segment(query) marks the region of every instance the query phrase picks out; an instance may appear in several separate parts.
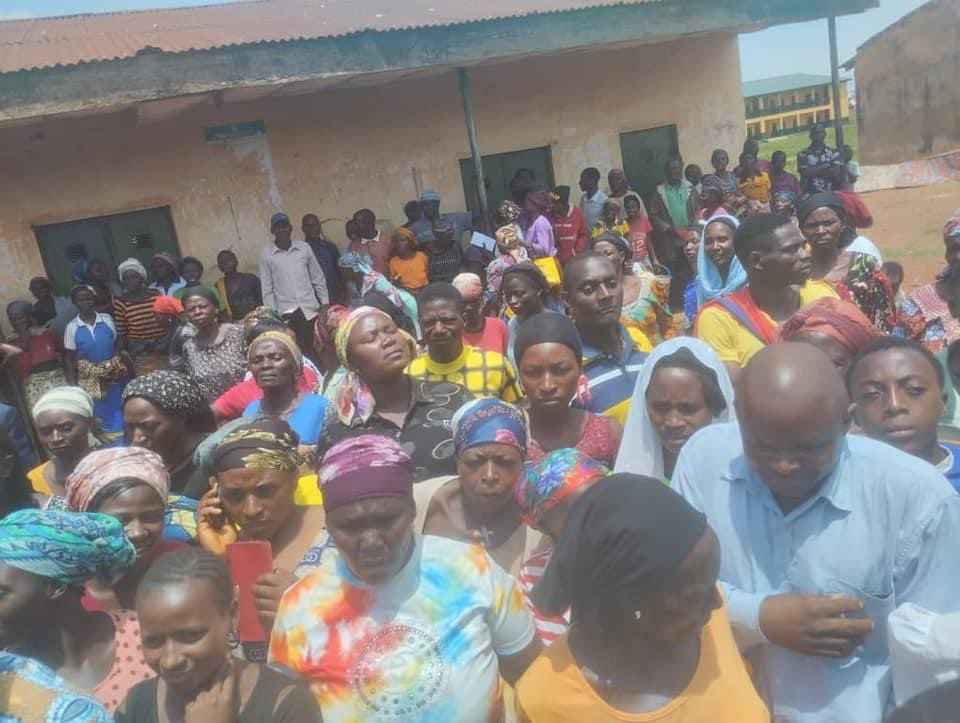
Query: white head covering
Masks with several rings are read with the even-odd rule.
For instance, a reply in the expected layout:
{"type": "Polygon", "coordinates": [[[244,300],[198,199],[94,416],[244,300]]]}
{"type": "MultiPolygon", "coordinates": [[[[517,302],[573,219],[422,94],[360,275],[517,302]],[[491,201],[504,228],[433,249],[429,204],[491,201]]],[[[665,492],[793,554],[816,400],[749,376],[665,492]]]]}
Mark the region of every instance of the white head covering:
{"type": "Polygon", "coordinates": [[[147,270],[141,262],[135,258],[130,257],[120,263],[118,267],[118,276],[122,281],[125,271],[133,271],[137,273],[145,280],[148,278],[147,270]]]}
{"type": "Polygon", "coordinates": [[[51,389],[42,395],[35,404],[32,410],[33,418],[46,411],[61,411],[74,414],[84,418],[94,418],[94,403],[90,395],[83,388],[76,386],[59,386],[51,389]]]}
{"type": "Polygon", "coordinates": [[[713,351],[706,343],[692,337],[677,337],[658,345],[647,358],[638,376],[623,434],[623,440],[614,469],[614,473],[628,473],[664,479],[664,468],[662,444],[648,414],[646,400],[646,393],[658,362],[683,348],[688,349],[700,363],[714,371],[722,395],[726,403],[726,411],[714,419],[714,423],[736,421],[733,384],[726,368],[713,351]]]}

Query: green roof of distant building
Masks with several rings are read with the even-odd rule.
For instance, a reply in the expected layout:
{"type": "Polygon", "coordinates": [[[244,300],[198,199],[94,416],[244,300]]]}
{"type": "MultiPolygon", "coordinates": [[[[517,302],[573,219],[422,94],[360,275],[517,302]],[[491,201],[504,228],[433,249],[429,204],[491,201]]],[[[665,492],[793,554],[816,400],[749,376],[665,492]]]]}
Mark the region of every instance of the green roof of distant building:
{"type": "MultiPolygon", "coordinates": [[[[745,98],[823,85],[831,83],[831,77],[826,75],[800,74],[791,74],[742,83],[742,93],[745,98]]],[[[847,79],[841,79],[842,82],[847,79]]]]}

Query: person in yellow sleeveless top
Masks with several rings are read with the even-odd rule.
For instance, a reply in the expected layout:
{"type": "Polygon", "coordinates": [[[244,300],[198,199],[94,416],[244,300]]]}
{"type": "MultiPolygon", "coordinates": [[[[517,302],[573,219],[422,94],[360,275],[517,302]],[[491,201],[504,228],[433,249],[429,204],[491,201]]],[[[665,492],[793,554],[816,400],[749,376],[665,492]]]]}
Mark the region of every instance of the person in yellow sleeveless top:
{"type": "Polygon", "coordinates": [[[518,719],[525,723],[610,723],[620,721],[671,723],[766,723],[772,718],[756,690],[735,642],[724,602],[717,586],[720,563],[720,546],[705,517],[671,489],[651,478],[618,473],[596,483],[574,503],[547,570],[532,594],[537,608],[553,615],[571,607],[571,629],[531,664],[517,685],[518,719]]]}
{"type": "Polygon", "coordinates": [[[836,291],[827,282],[810,282],[811,260],[809,246],[794,223],[787,217],[775,214],[760,214],[744,221],[735,234],[735,252],[747,274],[748,283],[736,291],[713,300],[701,307],[694,326],[694,335],[709,344],[725,364],[734,379],[755,354],[778,339],[780,325],[801,308],[821,298],[838,298],[836,291]]]}
{"type": "Polygon", "coordinates": [[[419,318],[427,352],[416,357],[409,365],[406,372],[411,378],[430,381],[446,381],[460,385],[476,396],[498,397],[506,402],[516,402],[520,397],[516,373],[509,359],[496,352],[478,349],[464,343],[463,297],[451,283],[435,282],[424,288],[419,297],[419,318]]]}

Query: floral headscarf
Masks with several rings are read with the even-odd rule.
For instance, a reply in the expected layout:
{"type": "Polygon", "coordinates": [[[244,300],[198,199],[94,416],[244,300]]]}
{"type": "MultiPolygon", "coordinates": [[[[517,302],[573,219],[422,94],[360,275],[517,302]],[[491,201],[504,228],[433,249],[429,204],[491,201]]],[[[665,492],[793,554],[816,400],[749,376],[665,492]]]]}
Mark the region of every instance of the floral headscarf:
{"type": "Polygon", "coordinates": [[[114,482],[127,479],[138,480],[155,490],[161,499],[166,502],[170,484],[170,478],[162,459],[157,453],[139,447],[125,447],[121,448],[110,448],[94,451],[85,456],[66,480],[66,494],[68,509],[77,512],[88,512],[93,501],[102,490],[114,482]]]}
{"type": "Polygon", "coordinates": [[[371,306],[361,306],[350,312],[338,327],[335,339],[336,352],[340,363],[348,372],[338,390],[336,402],[339,419],[344,424],[348,426],[366,422],[374,412],[375,402],[372,391],[355,370],[351,368],[348,358],[347,347],[351,332],[359,321],[369,315],[379,315],[387,319],[391,318],[384,312],[371,306]]]}
{"type": "Polygon", "coordinates": [[[218,472],[241,468],[265,471],[295,471],[303,462],[297,450],[299,441],[296,434],[285,421],[259,417],[233,427],[213,449],[211,459],[214,470],[218,472]]]}
{"type": "Polygon", "coordinates": [[[601,463],[573,448],[552,451],[537,464],[528,464],[524,474],[517,483],[515,493],[516,499],[523,513],[525,523],[538,529],[545,514],[578,489],[594,482],[610,474],[609,470],[601,463]]]}

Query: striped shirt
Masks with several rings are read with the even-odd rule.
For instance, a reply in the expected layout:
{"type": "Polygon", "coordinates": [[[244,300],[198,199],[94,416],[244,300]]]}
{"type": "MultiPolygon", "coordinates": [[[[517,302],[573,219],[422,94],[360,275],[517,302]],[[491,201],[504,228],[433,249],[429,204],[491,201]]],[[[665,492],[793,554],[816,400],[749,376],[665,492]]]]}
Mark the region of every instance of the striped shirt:
{"type": "Polygon", "coordinates": [[[538,636],[545,646],[549,646],[558,638],[566,633],[570,624],[570,614],[569,610],[560,616],[552,616],[539,611],[532,601],[531,596],[533,589],[543,575],[552,555],[553,548],[552,547],[533,555],[523,565],[518,576],[518,585],[523,593],[528,607],[533,615],[536,631],[538,636]]]}
{"type": "Polygon", "coordinates": [[[117,333],[131,340],[146,341],[158,339],[164,336],[165,332],[155,319],[153,308],[154,299],[161,294],[154,289],[148,289],[146,299],[131,301],[118,297],[113,300],[117,333]]]}
{"type": "Polygon", "coordinates": [[[510,361],[501,354],[493,351],[486,351],[464,344],[462,353],[454,360],[448,363],[441,363],[432,359],[428,353],[422,354],[413,360],[408,367],[407,374],[412,378],[433,381],[446,381],[460,385],[476,396],[498,397],[506,402],[516,402],[521,396],[517,383],[517,376],[510,361]]]}
{"type": "Polygon", "coordinates": [[[634,328],[627,329],[621,326],[623,348],[620,356],[614,356],[583,342],[583,372],[587,379],[590,398],[584,405],[588,411],[612,417],[622,425],[625,425],[631,399],[639,372],[651,348],[650,342],[642,332],[634,328]]]}

